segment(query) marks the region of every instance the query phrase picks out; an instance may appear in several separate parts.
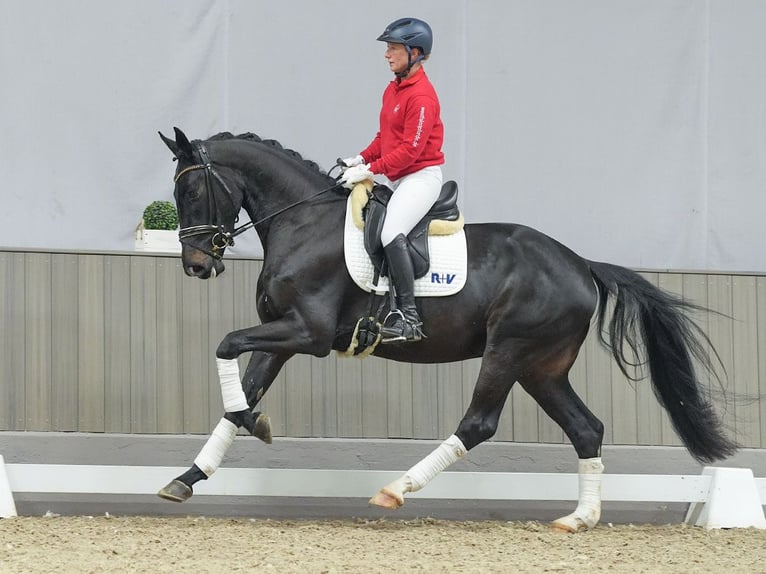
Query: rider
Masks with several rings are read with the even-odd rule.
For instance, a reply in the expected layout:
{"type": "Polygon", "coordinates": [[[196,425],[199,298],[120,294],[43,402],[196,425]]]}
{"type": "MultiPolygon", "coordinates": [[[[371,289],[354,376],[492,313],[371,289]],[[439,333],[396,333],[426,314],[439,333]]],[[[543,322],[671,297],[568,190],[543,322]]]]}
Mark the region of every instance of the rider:
{"type": "Polygon", "coordinates": [[[388,267],[388,274],[394,288],[400,313],[393,314],[394,322],[382,329],[383,341],[418,341],[423,337],[422,324],[414,299],[414,272],[407,246],[406,236],[430,209],[440,194],[443,175],[440,167],[444,162],[442,147],[444,130],[440,115],[440,104],[436,93],[424,70],[423,63],[430,55],[433,42],[432,30],[426,22],[415,18],[401,18],[391,23],[377,39],[387,43],[385,57],[395,77],[384,91],[379,130],[372,142],[356,156],[343,160],[348,167],[340,180],[348,188],[377,174],[383,174],[392,182],[393,194],[389,202],[381,237],[388,267]]]}

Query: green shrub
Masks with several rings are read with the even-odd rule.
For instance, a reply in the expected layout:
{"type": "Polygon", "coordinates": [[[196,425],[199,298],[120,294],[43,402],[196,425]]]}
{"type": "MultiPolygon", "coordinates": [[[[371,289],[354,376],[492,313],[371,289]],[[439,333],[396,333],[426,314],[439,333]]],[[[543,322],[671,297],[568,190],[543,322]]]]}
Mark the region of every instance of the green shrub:
{"type": "Polygon", "coordinates": [[[179,223],[177,211],[175,205],[168,201],[155,201],[146,207],[143,213],[143,220],[145,229],[164,230],[174,230],[178,228],[179,223]]]}

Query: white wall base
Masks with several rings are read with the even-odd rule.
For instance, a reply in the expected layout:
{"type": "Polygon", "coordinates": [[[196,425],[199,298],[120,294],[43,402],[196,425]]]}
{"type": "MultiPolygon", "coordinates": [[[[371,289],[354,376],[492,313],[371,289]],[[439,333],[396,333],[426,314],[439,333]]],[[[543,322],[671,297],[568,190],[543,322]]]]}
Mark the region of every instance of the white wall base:
{"type": "Polygon", "coordinates": [[[702,472],[703,476],[710,476],[711,480],[707,500],[703,502],[691,503],[684,522],[709,529],[751,527],[766,529],[766,518],[763,510],[761,498],[752,470],[747,468],[729,468],[705,467],[702,472]]]}
{"type": "Polygon", "coordinates": [[[0,518],[6,518],[18,516],[7,476],[3,456],[0,454],[0,518]]]}
{"type": "MultiPolygon", "coordinates": [[[[607,501],[656,501],[693,503],[685,522],[709,528],[755,527],[766,528],[762,506],[766,493],[766,479],[755,479],[750,469],[706,468],[703,475],[603,475],[602,500],[607,501]]],[[[381,486],[398,477],[402,471],[382,471],[310,469],[221,468],[211,480],[195,484],[195,495],[305,497],[338,497],[367,498],[381,486]]],[[[154,494],[163,483],[184,471],[186,467],[158,467],[81,465],[8,464],[6,485],[10,483],[16,493],[147,494],[154,494]]],[[[409,496],[413,498],[461,500],[577,500],[577,475],[572,473],[524,473],[444,472],[435,478],[428,488],[409,496]]]]}

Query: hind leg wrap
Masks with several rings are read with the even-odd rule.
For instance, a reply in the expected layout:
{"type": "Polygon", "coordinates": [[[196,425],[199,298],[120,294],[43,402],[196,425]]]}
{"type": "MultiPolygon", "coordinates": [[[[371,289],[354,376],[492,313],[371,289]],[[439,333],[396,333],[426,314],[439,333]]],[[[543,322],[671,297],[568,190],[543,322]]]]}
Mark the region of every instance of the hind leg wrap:
{"type": "Polygon", "coordinates": [[[386,498],[396,500],[396,505],[386,504],[381,504],[377,496],[372,498],[370,503],[395,508],[404,504],[404,495],[409,492],[415,492],[421,489],[438,474],[465,455],[466,450],[462,442],[456,435],[452,435],[439,445],[436,449],[410,469],[401,477],[383,488],[379,494],[383,494],[386,498]]]}
{"type": "Polygon", "coordinates": [[[600,457],[586,459],[580,459],[578,476],[579,492],[578,505],[573,513],[557,520],[553,524],[554,528],[570,532],[575,532],[592,528],[599,522],[601,511],[601,481],[604,468],[600,457]]]}

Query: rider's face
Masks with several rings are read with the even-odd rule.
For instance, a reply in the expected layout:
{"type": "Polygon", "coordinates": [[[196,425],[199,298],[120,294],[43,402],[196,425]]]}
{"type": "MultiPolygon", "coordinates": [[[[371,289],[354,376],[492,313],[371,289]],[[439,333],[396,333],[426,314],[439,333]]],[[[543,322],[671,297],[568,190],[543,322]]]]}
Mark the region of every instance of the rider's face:
{"type": "Polygon", "coordinates": [[[396,74],[403,72],[407,69],[408,61],[408,54],[405,46],[401,44],[391,43],[387,43],[387,48],[385,52],[385,57],[389,64],[391,71],[396,74]]]}

